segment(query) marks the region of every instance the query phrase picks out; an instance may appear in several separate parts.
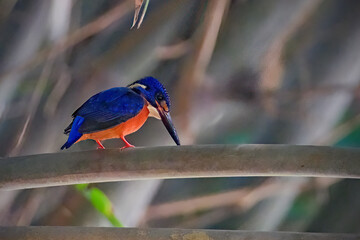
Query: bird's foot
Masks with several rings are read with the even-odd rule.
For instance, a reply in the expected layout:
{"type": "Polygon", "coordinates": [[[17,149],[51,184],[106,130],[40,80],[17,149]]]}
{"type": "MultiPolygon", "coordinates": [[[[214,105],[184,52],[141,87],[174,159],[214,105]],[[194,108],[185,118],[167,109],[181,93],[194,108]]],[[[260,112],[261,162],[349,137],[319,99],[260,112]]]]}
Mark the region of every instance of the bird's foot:
{"type": "Polygon", "coordinates": [[[134,148],[135,146],[131,144],[126,140],[124,136],[119,137],[122,139],[125,144],[125,146],[120,149],[122,150],[128,148],[134,148]]]}
{"type": "Polygon", "coordinates": [[[102,145],[101,141],[97,140],[96,141],[96,142],[98,145],[97,149],[104,149],[106,148],[102,145]]]}
{"type": "Polygon", "coordinates": [[[129,144],[125,145],[125,146],[120,149],[122,150],[128,148],[133,148],[136,146],[129,144]]]}

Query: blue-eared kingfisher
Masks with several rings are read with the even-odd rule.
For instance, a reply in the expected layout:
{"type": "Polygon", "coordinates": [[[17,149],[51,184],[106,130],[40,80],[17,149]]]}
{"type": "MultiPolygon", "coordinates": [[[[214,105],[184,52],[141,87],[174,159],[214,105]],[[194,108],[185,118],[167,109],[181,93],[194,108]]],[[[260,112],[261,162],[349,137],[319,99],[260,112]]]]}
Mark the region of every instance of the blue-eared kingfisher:
{"type": "Polygon", "coordinates": [[[67,142],[60,149],[68,148],[77,142],[89,139],[95,140],[99,148],[103,149],[102,140],[114,138],[121,138],[126,145],[122,148],[134,147],[124,137],[140,129],[149,116],[150,117],[161,119],[167,130],[177,145],[181,145],[177,133],[170,116],[170,98],[164,86],[156,79],[152,77],[145,77],[125,87],[117,87],[106,90],[96,94],[90,98],[72,114],[73,120],[67,128],[65,128],[64,133],[69,135],[67,142]]]}

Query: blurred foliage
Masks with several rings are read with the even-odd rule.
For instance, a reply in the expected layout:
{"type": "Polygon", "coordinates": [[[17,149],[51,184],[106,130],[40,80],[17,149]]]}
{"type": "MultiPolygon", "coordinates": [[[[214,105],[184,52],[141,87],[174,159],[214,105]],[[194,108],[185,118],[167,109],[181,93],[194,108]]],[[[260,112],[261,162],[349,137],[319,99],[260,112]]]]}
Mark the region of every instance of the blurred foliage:
{"type": "MultiPolygon", "coordinates": [[[[360,147],[360,128],[357,121],[346,124],[360,114],[359,88],[360,82],[360,28],[360,0],[228,0],[228,8],[219,8],[215,3],[223,0],[107,0],[1,0],[0,7],[0,156],[7,156],[56,152],[65,140],[63,129],[69,124],[71,113],[92,95],[107,88],[124,86],[144,76],[152,75],[162,81],[171,94],[173,119],[181,139],[185,144],[247,143],[317,144],[360,147]],[[345,125],[350,128],[338,132],[337,127],[345,125]],[[142,27],[130,30],[132,23],[142,27]],[[134,1],[138,7],[138,13],[134,8],[134,1]]],[[[290,179],[283,180],[290,185],[275,191],[275,196],[265,195],[245,206],[237,203],[231,205],[174,217],[145,221],[144,214],[151,205],[217,194],[247,188],[259,189],[262,178],[221,178],[217,179],[190,179],[99,184],[99,189],[86,185],[77,187],[87,200],[67,187],[0,193],[0,225],[77,225],[108,226],[108,221],[117,226],[121,225],[115,215],[127,226],[173,227],[184,226],[191,228],[206,227],[265,230],[328,231],[359,232],[360,201],[358,180],[346,180],[333,184],[318,185],[307,178],[301,187],[290,179]],[[96,208],[107,220],[93,213],[87,207],[96,208]]],[[[128,140],[138,146],[165,145],[173,143],[159,122],[151,119],[136,133],[130,136],[128,140]]],[[[70,151],[94,149],[96,144],[90,140],[74,145],[70,151]]],[[[122,147],[117,139],[104,142],[106,147],[122,147]]],[[[250,193],[241,197],[240,202],[249,197],[250,193]]]]}
{"type": "Polygon", "coordinates": [[[104,192],[102,192],[99,188],[95,187],[89,186],[91,184],[77,184],[75,187],[85,198],[89,200],[93,207],[105,217],[107,218],[112,225],[112,226],[117,227],[124,227],[123,225],[116,217],[113,210],[113,205],[109,199],[104,192]]]}
{"type": "Polygon", "coordinates": [[[352,130],[349,134],[345,136],[336,143],[335,146],[350,147],[360,147],[360,123],[356,128],[352,130]]]}

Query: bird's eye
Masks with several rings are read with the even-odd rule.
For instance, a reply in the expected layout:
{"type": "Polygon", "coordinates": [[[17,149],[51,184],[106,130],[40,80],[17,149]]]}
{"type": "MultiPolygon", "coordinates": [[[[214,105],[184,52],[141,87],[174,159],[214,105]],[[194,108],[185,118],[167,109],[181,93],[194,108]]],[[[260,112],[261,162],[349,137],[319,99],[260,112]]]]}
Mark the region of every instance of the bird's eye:
{"type": "Polygon", "coordinates": [[[162,95],[157,95],[157,99],[158,101],[162,101],[164,99],[162,95]]]}

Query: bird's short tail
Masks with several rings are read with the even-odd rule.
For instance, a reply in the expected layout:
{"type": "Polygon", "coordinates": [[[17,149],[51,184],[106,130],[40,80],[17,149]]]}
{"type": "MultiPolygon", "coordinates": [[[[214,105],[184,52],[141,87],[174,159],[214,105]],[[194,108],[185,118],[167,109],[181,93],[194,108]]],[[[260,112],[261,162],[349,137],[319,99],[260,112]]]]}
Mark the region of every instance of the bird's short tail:
{"type": "Polygon", "coordinates": [[[79,132],[79,129],[81,125],[84,121],[84,118],[79,116],[76,116],[72,124],[70,133],[67,141],[61,148],[61,150],[66,149],[68,148],[78,140],[80,139],[83,134],[79,132]]]}
{"type": "Polygon", "coordinates": [[[67,149],[74,143],[71,143],[67,141],[68,142],[64,142],[66,143],[61,147],[61,150],[66,149],[67,149]]]}

